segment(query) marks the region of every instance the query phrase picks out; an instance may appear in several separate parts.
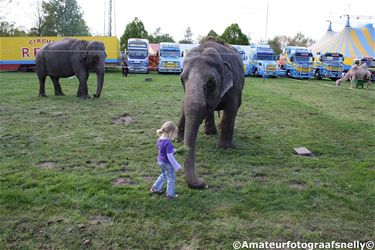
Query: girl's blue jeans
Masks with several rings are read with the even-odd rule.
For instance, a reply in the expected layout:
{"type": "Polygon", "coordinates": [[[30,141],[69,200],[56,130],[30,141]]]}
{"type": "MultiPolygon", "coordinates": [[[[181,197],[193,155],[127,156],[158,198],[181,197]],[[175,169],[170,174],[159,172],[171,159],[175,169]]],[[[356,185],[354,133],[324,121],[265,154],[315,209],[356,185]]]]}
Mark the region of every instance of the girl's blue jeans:
{"type": "Polygon", "coordinates": [[[167,188],[166,193],[167,197],[175,198],[175,171],[173,166],[169,164],[161,163],[163,162],[158,162],[159,165],[162,172],[161,174],[156,181],[152,186],[154,191],[159,192],[162,190],[165,180],[167,181],[167,188]]]}

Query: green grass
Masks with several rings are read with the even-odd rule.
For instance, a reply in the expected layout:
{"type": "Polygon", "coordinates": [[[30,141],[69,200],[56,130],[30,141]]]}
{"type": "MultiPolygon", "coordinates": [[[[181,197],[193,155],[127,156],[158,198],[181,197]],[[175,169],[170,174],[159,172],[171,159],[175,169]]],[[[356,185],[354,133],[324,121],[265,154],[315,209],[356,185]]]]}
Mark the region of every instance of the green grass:
{"type": "MultiPolygon", "coordinates": [[[[142,249],[222,249],[232,249],[232,241],[299,241],[303,242],[375,240],[375,95],[374,86],[369,90],[361,89],[349,90],[349,83],[337,89],[332,81],[305,81],[286,79],[263,79],[246,78],[242,103],[236,122],[234,140],[237,147],[233,150],[221,150],[216,148],[218,136],[206,136],[200,131],[197,143],[197,173],[210,185],[208,190],[194,190],[187,188],[182,171],[178,174],[176,188],[179,198],[171,201],[162,196],[150,196],[148,190],[159,174],[159,169],[156,163],[156,131],[165,120],[178,121],[182,105],[183,91],[177,75],[132,75],[123,79],[118,72],[106,73],[105,85],[100,99],[80,100],[75,97],[78,84],[76,79],[61,79],[65,97],[55,97],[50,79],[46,87],[47,98],[39,98],[37,79],[35,73],[0,73],[0,137],[1,141],[0,190],[0,248],[41,249],[47,248],[142,249]],[[293,147],[306,146],[316,157],[301,157],[293,154],[293,147]],[[129,124],[113,124],[112,119],[125,114],[132,118],[129,124]],[[118,178],[123,178],[123,186],[113,185],[118,178]],[[146,82],[144,77],[152,77],[154,81],[146,82]]],[[[96,77],[92,74],[89,84],[89,93],[94,94],[96,77]]],[[[178,162],[183,162],[183,155],[177,155],[178,162]]],[[[176,149],[182,145],[175,142],[176,149]]]]}

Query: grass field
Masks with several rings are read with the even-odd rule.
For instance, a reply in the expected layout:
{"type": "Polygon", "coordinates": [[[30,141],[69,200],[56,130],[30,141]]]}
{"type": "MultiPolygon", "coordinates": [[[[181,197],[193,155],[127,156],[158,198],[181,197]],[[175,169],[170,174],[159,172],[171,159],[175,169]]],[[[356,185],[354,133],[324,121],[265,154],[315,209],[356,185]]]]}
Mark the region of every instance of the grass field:
{"type": "MultiPolygon", "coordinates": [[[[147,191],[160,173],[156,161],[156,131],[165,120],[178,121],[182,103],[183,91],[177,75],[132,75],[123,79],[118,72],[106,73],[105,85],[100,99],[80,100],[75,97],[78,84],[75,78],[62,80],[62,87],[66,96],[55,97],[50,79],[46,87],[47,98],[39,98],[37,79],[35,73],[0,73],[0,138],[1,142],[0,191],[0,248],[39,249],[198,249],[231,249],[235,240],[253,242],[269,241],[280,242],[292,241],[311,242],[331,241],[342,242],[375,240],[375,97],[374,84],[369,90],[361,89],[349,90],[349,83],[337,89],[332,81],[304,81],[288,79],[263,79],[246,78],[242,103],[236,122],[234,138],[236,150],[220,150],[215,147],[219,136],[206,136],[200,131],[197,143],[197,173],[210,187],[205,190],[192,190],[187,187],[182,172],[178,173],[176,191],[181,195],[175,200],[168,200],[162,196],[153,196],[147,191]],[[293,147],[305,146],[314,153],[314,158],[293,155],[293,147]],[[144,81],[145,77],[153,77],[152,82],[144,81]]],[[[96,77],[91,75],[88,93],[94,94],[96,77]]],[[[177,155],[177,160],[182,163],[184,155],[177,155]]],[[[176,149],[182,145],[174,142],[176,149]]]]}

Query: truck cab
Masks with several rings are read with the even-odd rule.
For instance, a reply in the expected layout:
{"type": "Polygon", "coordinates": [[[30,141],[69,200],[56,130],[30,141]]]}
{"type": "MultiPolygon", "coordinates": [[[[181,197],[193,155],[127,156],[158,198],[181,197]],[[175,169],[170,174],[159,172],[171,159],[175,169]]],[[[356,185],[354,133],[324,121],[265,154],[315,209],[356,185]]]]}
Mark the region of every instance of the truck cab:
{"type": "Polygon", "coordinates": [[[252,45],[250,51],[250,58],[251,70],[250,74],[252,74],[256,77],[260,76],[267,77],[275,77],[278,75],[277,70],[278,69],[277,64],[277,59],[272,48],[268,45],[252,45]]]}
{"type": "Polygon", "coordinates": [[[360,59],[361,66],[362,64],[366,64],[366,65],[368,69],[371,73],[371,81],[375,81],[375,59],[371,57],[364,57],[360,59]]]}
{"type": "Polygon", "coordinates": [[[182,71],[182,61],[181,63],[182,57],[180,47],[178,43],[172,43],[162,42],[161,44],[160,42],[159,59],[158,73],[181,73],[182,71]]]}
{"type": "Polygon", "coordinates": [[[285,65],[284,65],[286,72],[286,76],[289,77],[301,79],[310,79],[314,77],[315,69],[313,65],[314,59],[312,52],[308,48],[304,47],[292,46],[286,46],[283,51],[283,56],[285,56],[285,65]]]}
{"type": "Polygon", "coordinates": [[[342,54],[333,52],[328,52],[324,53],[318,53],[318,59],[314,62],[315,70],[314,75],[316,79],[321,80],[324,76],[325,78],[329,78],[332,80],[336,80],[342,77],[343,71],[344,70],[343,63],[344,58],[342,54]]]}
{"type": "Polygon", "coordinates": [[[129,73],[148,73],[149,71],[148,67],[149,47],[149,42],[147,39],[133,38],[129,38],[128,41],[128,47],[127,51],[128,61],[128,65],[129,73]]]}

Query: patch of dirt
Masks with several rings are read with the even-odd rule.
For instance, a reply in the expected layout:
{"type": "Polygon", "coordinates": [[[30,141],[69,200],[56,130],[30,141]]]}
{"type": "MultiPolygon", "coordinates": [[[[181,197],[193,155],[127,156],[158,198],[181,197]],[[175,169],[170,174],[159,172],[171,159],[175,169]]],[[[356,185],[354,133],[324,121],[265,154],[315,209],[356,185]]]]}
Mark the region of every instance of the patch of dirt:
{"type": "Polygon", "coordinates": [[[42,161],[44,162],[39,162],[38,165],[39,168],[44,169],[54,169],[56,166],[56,162],[50,161],[42,161]]]}
{"type": "Polygon", "coordinates": [[[116,186],[130,186],[138,184],[133,181],[125,178],[118,178],[113,181],[112,182],[113,185],[116,186]]]}
{"type": "Polygon", "coordinates": [[[127,125],[133,122],[133,118],[128,114],[126,112],[125,114],[115,117],[112,118],[112,123],[118,125],[127,125]]]}
{"type": "Polygon", "coordinates": [[[90,160],[86,161],[87,166],[91,168],[103,168],[107,167],[108,164],[107,161],[101,160],[97,162],[94,162],[90,160]]]}
{"type": "Polygon", "coordinates": [[[97,224],[106,223],[112,223],[112,218],[111,218],[107,216],[99,215],[95,215],[97,216],[92,216],[90,219],[90,224],[97,225],[97,224]]]}
{"type": "Polygon", "coordinates": [[[266,182],[267,180],[267,175],[265,173],[259,172],[253,172],[252,176],[255,180],[263,182],[266,182]]]}
{"type": "Polygon", "coordinates": [[[307,185],[306,182],[297,180],[291,180],[289,183],[289,187],[293,188],[299,191],[306,189],[307,185]]]}

